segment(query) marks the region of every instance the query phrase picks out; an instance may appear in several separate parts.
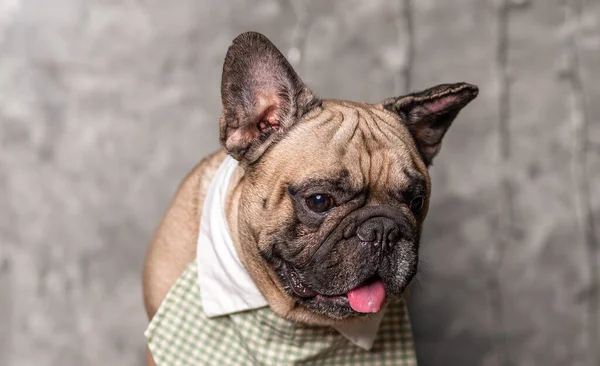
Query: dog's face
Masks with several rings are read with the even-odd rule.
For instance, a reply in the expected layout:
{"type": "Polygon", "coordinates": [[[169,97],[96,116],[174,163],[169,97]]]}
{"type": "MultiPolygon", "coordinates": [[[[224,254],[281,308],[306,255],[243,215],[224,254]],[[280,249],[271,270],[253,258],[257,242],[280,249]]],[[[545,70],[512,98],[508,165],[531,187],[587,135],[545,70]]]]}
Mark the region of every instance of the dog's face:
{"type": "Polygon", "coordinates": [[[388,299],[400,297],[417,271],[419,238],[428,207],[430,192],[430,180],[427,169],[440,147],[442,137],[461,108],[477,95],[477,87],[463,83],[438,86],[425,91],[373,104],[320,100],[303,84],[285,59],[265,37],[256,33],[246,33],[235,39],[226,56],[222,82],[223,112],[221,119],[221,142],[230,154],[242,162],[245,172],[243,190],[240,197],[238,222],[242,249],[250,272],[266,268],[272,275],[276,289],[310,312],[328,318],[341,319],[379,311],[388,299]]]}

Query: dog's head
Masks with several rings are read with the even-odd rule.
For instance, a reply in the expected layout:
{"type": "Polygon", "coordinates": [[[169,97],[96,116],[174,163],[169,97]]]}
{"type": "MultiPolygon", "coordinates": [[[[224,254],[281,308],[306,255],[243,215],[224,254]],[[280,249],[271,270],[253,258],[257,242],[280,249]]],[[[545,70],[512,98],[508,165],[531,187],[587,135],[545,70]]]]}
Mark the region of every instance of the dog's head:
{"type": "Polygon", "coordinates": [[[246,33],[237,37],[228,51],[223,69],[222,88],[223,112],[220,122],[221,143],[232,156],[241,162],[244,173],[237,218],[243,261],[267,298],[283,299],[272,294],[279,291],[289,305],[270,304],[291,319],[294,311],[315,315],[314,319],[342,319],[378,311],[387,299],[400,297],[417,271],[420,232],[428,209],[430,190],[428,167],[440,149],[442,138],[461,109],[477,95],[477,87],[464,83],[439,85],[425,91],[385,100],[378,104],[318,99],[301,81],[285,58],[268,39],[257,33],[246,33]],[[268,276],[261,276],[256,272],[268,272],[268,276]]]}

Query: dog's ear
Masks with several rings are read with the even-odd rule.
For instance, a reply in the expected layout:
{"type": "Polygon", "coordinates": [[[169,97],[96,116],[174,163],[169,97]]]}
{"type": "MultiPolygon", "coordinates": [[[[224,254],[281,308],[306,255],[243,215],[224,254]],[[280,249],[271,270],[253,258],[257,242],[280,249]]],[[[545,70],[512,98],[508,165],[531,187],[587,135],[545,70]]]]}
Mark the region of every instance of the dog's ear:
{"type": "Polygon", "coordinates": [[[440,151],[442,139],[444,135],[461,109],[477,96],[479,90],[476,86],[465,83],[457,83],[455,84],[442,84],[423,91],[395,98],[386,99],[381,103],[382,107],[397,114],[403,123],[407,126],[415,141],[420,154],[426,166],[431,165],[433,159],[440,151]]]}
{"type": "Polygon", "coordinates": [[[257,161],[267,148],[288,131],[300,118],[303,114],[316,105],[318,101],[300,79],[280,51],[263,34],[248,32],[237,36],[228,50],[223,67],[221,90],[223,109],[220,121],[220,141],[229,154],[238,160],[250,163],[257,161]]]}

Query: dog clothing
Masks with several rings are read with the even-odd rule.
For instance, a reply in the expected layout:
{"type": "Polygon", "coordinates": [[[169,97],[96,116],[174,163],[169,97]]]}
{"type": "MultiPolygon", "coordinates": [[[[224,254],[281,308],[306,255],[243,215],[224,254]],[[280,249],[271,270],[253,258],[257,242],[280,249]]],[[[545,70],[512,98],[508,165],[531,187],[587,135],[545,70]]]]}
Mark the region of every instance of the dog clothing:
{"type": "Polygon", "coordinates": [[[291,322],[281,318],[273,312],[239,260],[230,235],[224,213],[225,198],[230,179],[237,167],[237,161],[228,156],[221,165],[210,184],[204,204],[198,239],[197,259],[188,265],[184,272],[169,292],[145,332],[150,349],[157,366],[190,365],[361,365],[393,365],[404,366],[417,365],[409,319],[404,301],[390,303],[387,308],[372,316],[366,321],[332,327],[313,326],[291,322]]]}

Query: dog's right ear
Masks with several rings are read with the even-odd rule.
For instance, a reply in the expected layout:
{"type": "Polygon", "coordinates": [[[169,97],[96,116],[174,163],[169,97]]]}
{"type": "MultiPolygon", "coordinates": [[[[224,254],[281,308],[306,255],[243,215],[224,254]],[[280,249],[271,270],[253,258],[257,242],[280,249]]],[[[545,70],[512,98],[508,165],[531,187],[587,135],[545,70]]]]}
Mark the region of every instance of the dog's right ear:
{"type": "Polygon", "coordinates": [[[223,109],[220,121],[220,140],[225,149],[236,159],[249,164],[257,161],[268,147],[284,135],[300,118],[303,114],[320,102],[303,83],[280,51],[263,34],[248,32],[237,36],[229,48],[224,62],[221,89],[223,109]]]}

